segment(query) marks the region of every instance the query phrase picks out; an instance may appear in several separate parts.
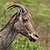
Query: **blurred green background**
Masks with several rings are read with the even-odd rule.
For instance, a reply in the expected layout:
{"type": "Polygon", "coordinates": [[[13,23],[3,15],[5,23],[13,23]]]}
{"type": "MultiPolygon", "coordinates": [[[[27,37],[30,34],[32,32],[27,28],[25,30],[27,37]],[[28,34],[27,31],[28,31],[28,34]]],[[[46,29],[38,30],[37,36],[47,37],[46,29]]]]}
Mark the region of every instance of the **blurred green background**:
{"type": "Polygon", "coordinates": [[[15,39],[11,45],[11,49],[14,50],[50,50],[50,0],[0,0],[0,28],[1,28],[6,24],[4,23],[8,23],[7,22],[16,11],[15,10],[14,8],[12,11],[7,10],[7,7],[13,3],[19,3],[25,6],[30,10],[30,14],[32,15],[33,22],[35,29],[35,30],[39,35],[40,38],[39,41],[34,42],[30,42],[27,38],[21,35],[18,35],[15,39]],[[20,38],[18,37],[21,36],[20,38]]]}

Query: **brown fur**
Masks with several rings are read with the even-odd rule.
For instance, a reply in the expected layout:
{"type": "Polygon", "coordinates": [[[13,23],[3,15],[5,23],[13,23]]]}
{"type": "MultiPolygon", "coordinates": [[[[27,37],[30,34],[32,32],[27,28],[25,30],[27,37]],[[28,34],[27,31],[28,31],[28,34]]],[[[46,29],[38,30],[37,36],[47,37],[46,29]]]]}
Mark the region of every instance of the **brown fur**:
{"type": "Polygon", "coordinates": [[[13,5],[8,8],[14,7],[18,7],[19,9],[19,11],[13,15],[6,25],[0,30],[0,50],[9,50],[10,46],[10,45],[13,41],[18,33],[19,33],[25,36],[31,41],[36,41],[38,37],[38,36],[34,30],[32,23],[32,19],[30,14],[29,13],[28,9],[23,6],[24,5],[16,4],[17,5],[13,5]],[[23,14],[24,14],[24,15],[23,16],[23,14]],[[23,19],[24,19],[24,20],[23,21],[23,19]]]}

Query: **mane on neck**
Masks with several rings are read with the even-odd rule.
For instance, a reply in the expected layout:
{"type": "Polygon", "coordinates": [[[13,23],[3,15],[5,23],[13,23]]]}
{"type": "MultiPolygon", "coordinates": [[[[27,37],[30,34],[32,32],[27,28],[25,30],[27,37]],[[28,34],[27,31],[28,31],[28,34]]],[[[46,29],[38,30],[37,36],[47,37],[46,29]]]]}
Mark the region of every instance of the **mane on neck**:
{"type": "Polygon", "coordinates": [[[17,16],[17,11],[10,19],[6,24],[0,31],[1,32],[5,27],[6,29],[6,27],[9,23],[15,16],[16,14],[17,16]]]}
{"type": "Polygon", "coordinates": [[[8,25],[13,18],[16,17],[18,21],[18,17],[22,14],[22,10],[21,9],[13,15],[7,23],[0,31],[0,32],[4,30],[4,27],[5,29],[7,25],[8,27],[8,25]],[[16,16],[15,17],[15,15],[16,15],[16,16]]]}

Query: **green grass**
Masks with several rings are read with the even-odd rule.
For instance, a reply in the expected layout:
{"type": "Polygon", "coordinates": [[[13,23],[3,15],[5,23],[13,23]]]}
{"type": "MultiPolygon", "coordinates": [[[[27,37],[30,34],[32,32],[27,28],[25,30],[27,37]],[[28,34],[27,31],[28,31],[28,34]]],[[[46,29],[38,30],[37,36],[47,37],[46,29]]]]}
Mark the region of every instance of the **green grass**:
{"type": "MultiPolygon", "coordinates": [[[[6,24],[4,23],[7,23],[8,19],[12,18],[10,17],[17,11],[13,10],[11,11],[7,10],[8,5],[5,3],[10,2],[12,2],[19,3],[26,6],[30,11],[30,13],[32,16],[33,21],[35,29],[37,32],[38,34],[39,32],[40,38],[44,33],[46,37],[47,36],[47,38],[50,38],[50,9],[49,5],[50,1],[49,3],[50,0],[0,0],[0,27],[2,27],[6,24]],[[46,35],[47,33],[48,35],[46,35]],[[10,12],[10,13],[9,14],[9,12],[10,12]]],[[[16,38],[12,44],[11,46],[12,50],[42,50],[42,47],[40,43],[38,42],[30,42],[27,38],[22,36],[21,39],[18,39],[16,36],[16,38]]],[[[48,45],[48,47],[49,49],[50,47],[48,45]]],[[[48,42],[47,44],[50,45],[48,44],[49,42],[49,40],[48,42]]],[[[44,35],[43,37],[45,38],[44,35]]],[[[43,40],[42,42],[44,43],[43,40]]],[[[45,45],[44,44],[44,46],[45,46],[45,45]]]]}
{"type": "Polygon", "coordinates": [[[16,38],[12,44],[12,50],[42,50],[42,48],[40,44],[41,43],[35,42],[30,42],[26,37],[22,36],[19,40],[16,36],[16,38]]]}

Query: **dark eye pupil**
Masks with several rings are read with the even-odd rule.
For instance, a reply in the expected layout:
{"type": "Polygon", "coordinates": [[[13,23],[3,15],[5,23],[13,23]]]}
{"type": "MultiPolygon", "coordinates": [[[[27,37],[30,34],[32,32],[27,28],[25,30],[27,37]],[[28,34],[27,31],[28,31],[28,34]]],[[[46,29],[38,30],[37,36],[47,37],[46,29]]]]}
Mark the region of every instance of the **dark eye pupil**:
{"type": "Polygon", "coordinates": [[[28,19],[24,19],[27,21],[28,21],[28,19]]]}

